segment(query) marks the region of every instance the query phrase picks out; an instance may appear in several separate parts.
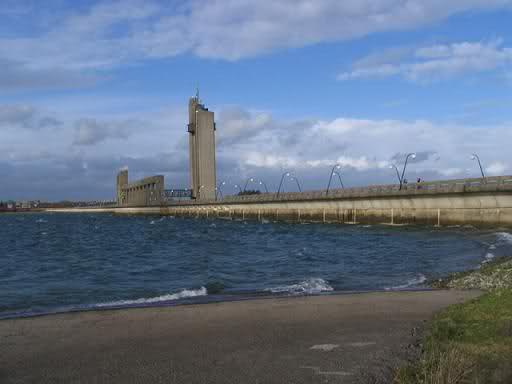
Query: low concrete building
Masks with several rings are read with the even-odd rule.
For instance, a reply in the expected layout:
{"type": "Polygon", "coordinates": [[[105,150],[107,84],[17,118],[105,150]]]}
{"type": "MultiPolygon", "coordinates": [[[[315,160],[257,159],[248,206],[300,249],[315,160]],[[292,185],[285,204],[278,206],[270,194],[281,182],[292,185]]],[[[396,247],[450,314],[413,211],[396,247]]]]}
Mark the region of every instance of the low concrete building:
{"type": "Polygon", "coordinates": [[[117,205],[120,207],[135,207],[156,206],[160,206],[162,203],[164,195],[164,175],[158,175],[149,177],[129,183],[128,180],[128,170],[121,170],[117,176],[117,205]]]}

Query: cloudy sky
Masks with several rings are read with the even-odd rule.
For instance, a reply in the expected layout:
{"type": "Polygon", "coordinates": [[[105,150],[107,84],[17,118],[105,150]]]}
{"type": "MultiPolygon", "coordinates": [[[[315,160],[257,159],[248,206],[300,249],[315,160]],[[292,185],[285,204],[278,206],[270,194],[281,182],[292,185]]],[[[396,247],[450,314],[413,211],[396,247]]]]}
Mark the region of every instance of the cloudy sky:
{"type": "MultiPolygon", "coordinates": [[[[168,189],[188,187],[187,100],[199,85],[202,100],[216,113],[218,178],[234,185],[250,177],[263,178],[271,189],[275,188],[283,170],[293,170],[305,189],[324,188],[333,164],[341,163],[344,182],[349,186],[396,182],[396,175],[388,166],[393,163],[400,166],[406,152],[418,152],[418,158],[409,166],[407,178],[421,177],[427,180],[479,176],[478,165],[468,157],[478,152],[488,175],[512,174],[512,0],[187,0],[139,0],[105,1],[27,0],[1,0],[0,13],[0,199],[113,199],[116,170],[127,165],[132,178],[164,173],[168,189]]],[[[288,181],[286,188],[292,190],[294,185],[288,181]]],[[[224,192],[234,191],[229,184],[224,192]]]]}

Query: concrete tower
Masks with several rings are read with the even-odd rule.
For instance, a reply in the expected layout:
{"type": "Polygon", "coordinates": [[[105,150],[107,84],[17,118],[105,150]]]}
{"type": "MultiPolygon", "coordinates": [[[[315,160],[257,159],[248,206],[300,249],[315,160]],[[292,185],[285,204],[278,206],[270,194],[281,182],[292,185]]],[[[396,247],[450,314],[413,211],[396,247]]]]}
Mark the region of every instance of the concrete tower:
{"type": "Polygon", "coordinates": [[[118,206],[122,206],[126,200],[126,196],[124,194],[123,187],[125,187],[128,183],[128,171],[127,169],[123,169],[118,173],[117,178],[117,186],[116,190],[117,194],[117,202],[118,206]]]}
{"type": "Polygon", "coordinates": [[[189,147],[191,187],[192,197],[198,199],[215,199],[216,193],[216,171],[215,148],[215,132],[214,113],[208,110],[201,102],[199,98],[199,93],[197,92],[196,96],[189,99],[189,122],[188,126],[189,138],[189,147]]]}

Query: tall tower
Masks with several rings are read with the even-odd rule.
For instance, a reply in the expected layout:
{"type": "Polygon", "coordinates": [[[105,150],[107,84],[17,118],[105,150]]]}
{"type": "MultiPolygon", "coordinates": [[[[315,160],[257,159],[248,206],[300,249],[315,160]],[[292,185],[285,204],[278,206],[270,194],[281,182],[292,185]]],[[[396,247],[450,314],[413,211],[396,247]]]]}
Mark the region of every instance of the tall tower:
{"type": "Polygon", "coordinates": [[[199,91],[196,96],[189,98],[189,122],[188,126],[189,138],[189,146],[190,170],[192,198],[199,199],[215,199],[216,193],[216,171],[215,148],[215,130],[214,113],[208,110],[201,102],[199,98],[199,91]]]}
{"type": "Polygon", "coordinates": [[[116,190],[117,192],[117,204],[118,206],[122,206],[125,202],[126,200],[126,196],[124,196],[123,187],[127,185],[128,183],[128,171],[127,169],[123,169],[121,170],[120,170],[117,176],[116,190]]]}

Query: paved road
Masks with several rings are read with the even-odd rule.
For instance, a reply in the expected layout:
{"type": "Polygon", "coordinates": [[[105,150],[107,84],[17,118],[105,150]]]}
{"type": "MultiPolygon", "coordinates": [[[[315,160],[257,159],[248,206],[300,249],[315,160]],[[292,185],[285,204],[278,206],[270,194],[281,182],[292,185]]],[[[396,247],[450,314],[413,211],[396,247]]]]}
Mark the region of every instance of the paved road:
{"type": "Polygon", "coordinates": [[[386,377],[392,367],[418,350],[407,346],[418,341],[418,329],[437,311],[450,304],[476,297],[479,292],[441,291],[420,292],[389,292],[259,300],[185,306],[101,311],[46,316],[37,318],[0,321],[0,383],[248,383],[366,383],[369,376],[386,377]]]}

